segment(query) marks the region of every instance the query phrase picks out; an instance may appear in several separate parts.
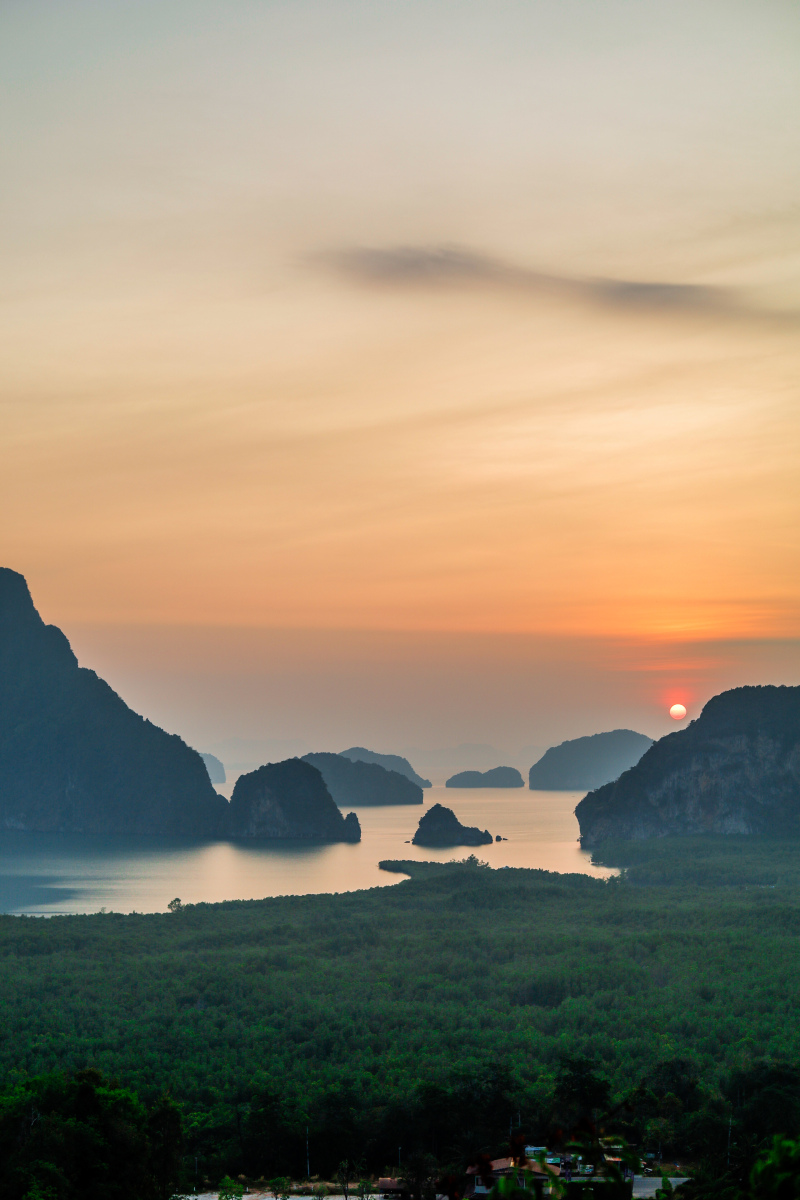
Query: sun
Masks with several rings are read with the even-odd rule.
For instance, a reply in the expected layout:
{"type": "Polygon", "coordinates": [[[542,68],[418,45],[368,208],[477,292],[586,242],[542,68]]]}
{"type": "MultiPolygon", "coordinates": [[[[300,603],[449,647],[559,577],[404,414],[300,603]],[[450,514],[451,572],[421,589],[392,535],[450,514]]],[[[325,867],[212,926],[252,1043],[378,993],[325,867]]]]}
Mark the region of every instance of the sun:
{"type": "Polygon", "coordinates": [[[687,709],[682,703],[675,703],[670,707],[669,712],[670,716],[675,720],[681,720],[686,717],[687,709]]]}

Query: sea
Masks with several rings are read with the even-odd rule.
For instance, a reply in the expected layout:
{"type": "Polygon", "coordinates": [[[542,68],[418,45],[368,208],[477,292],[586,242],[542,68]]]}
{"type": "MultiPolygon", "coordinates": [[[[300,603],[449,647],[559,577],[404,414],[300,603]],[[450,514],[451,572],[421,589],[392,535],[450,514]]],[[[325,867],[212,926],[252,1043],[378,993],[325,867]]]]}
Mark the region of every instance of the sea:
{"type": "Polygon", "coordinates": [[[99,912],[163,912],[174,898],[190,903],[256,899],[275,896],[336,893],[398,884],[405,877],[379,869],[381,859],[441,860],[462,859],[473,853],[493,867],[527,867],[605,877],[616,872],[592,864],[589,852],[580,849],[574,808],[584,793],[532,791],[526,789],[460,789],[435,786],[424,791],[424,805],[355,807],[363,831],[360,844],[324,844],[299,841],[235,841],[34,833],[0,830],[0,913],[46,915],[99,912]],[[437,801],[453,809],[462,824],[477,826],[505,839],[476,848],[459,847],[439,850],[410,845],[422,813],[437,801]]]}

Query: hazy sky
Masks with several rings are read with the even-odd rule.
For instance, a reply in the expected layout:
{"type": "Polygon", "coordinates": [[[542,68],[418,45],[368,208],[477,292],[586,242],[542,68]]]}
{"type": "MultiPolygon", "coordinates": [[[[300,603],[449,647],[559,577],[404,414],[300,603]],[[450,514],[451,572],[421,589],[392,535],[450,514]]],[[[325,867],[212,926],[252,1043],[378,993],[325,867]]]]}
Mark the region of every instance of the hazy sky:
{"type": "Polygon", "coordinates": [[[484,739],[509,747],[623,725],[661,733],[666,699],[702,700],[733,682],[800,682],[798,381],[800,358],[800,7],[786,1],[590,0],[344,0],[26,3],[0,7],[0,174],[3,564],[25,572],[44,617],[64,627],[81,655],[151,717],[205,745],[236,737],[375,744],[377,749],[484,739]]]}

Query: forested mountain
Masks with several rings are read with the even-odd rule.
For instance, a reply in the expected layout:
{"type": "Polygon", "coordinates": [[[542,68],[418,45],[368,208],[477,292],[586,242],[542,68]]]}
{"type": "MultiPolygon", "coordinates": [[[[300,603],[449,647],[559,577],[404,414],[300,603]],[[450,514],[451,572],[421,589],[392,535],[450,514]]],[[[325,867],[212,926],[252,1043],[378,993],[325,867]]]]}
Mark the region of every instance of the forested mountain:
{"type": "Polygon", "coordinates": [[[34,606],[24,577],[10,569],[0,567],[0,825],[23,830],[165,834],[216,835],[224,832],[228,803],[214,791],[201,756],[182,741],[133,712],[111,688],[92,671],[80,667],[66,637],[57,627],[44,624],[34,606]]]}
{"type": "Polygon", "coordinates": [[[689,726],[657,741],[636,765],[614,782],[589,793],[576,807],[583,845],[596,845],[610,838],[646,838],[668,834],[720,833],[794,835],[800,832],[800,687],[740,687],[713,697],[689,726]]]}
{"type": "Polygon", "coordinates": [[[529,770],[529,788],[539,790],[584,790],[598,787],[616,778],[636,763],[653,743],[652,739],[631,730],[620,729],[566,741],[549,749],[529,770]]]}

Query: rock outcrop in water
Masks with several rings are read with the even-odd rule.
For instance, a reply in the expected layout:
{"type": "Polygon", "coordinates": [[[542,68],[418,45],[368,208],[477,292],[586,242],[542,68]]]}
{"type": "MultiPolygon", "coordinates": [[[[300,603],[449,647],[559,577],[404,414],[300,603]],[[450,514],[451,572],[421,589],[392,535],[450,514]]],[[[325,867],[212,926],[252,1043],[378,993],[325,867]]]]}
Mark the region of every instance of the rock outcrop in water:
{"type": "Polygon", "coordinates": [[[589,793],[576,807],[583,845],[593,846],[611,838],[632,839],[702,833],[800,835],[800,687],[765,687],[737,688],[712,698],[691,725],[656,742],[637,764],[615,781],[589,793]]]}
{"type": "Polygon", "coordinates": [[[529,788],[536,790],[586,790],[599,787],[618,778],[625,771],[632,767],[653,744],[653,740],[635,731],[622,729],[570,740],[547,750],[541,759],[529,769],[529,788]]]}
{"type": "Polygon", "coordinates": [[[305,754],[301,761],[311,764],[319,770],[333,798],[340,807],[423,804],[422,788],[401,774],[387,769],[377,764],[351,760],[338,754],[321,752],[305,754]]]}
{"type": "Polygon", "coordinates": [[[80,667],[66,637],[58,628],[45,624],[34,607],[25,579],[13,570],[0,567],[0,827],[36,831],[217,836],[225,832],[228,804],[213,789],[202,757],[182,741],[133,712],[111,688],[92,671],[80,667]]]}
{"type": "Polygon", "coordinates": [[[428,810],[420,820],[418,828],[412,840],[413,844],[431,847],[468,846],[476,846],[492,843],[494,839],[488,831],[473,827],[466,827],[460,823],[452,810],[438,803],[428,810]]]}
{"type": "Polygon", "coordinates": [[[319,770],[303,760],[295,758],[278,763],[268,764],[238,778],[231,799],[229,829],[231,836],[239,838],[291,838],[343,842],[357,842],[361,840],[361,830],[356,814],[351,812],[345,818],[334,801],[319,770]]]}
{"type": "Polygon", "coordinates": [[[524,781],[520,773],[515,767],[500,766],[484,772],[476,771],[465,771],[457,773],[447,780],[445,786],[453,788],[511,788],[524,787],[524,781]]]}
{"type": "Polygon", "coordinates": [[[428,788],[432,787],[431,781],[420,776],[413,768],[407,758],[399,755],[378,753],[362,747],[352,747],[347,750],[340,752],[342,756],[354,761],[358,761],[375,764],[404,775],[419,787],[428,788]]]}

